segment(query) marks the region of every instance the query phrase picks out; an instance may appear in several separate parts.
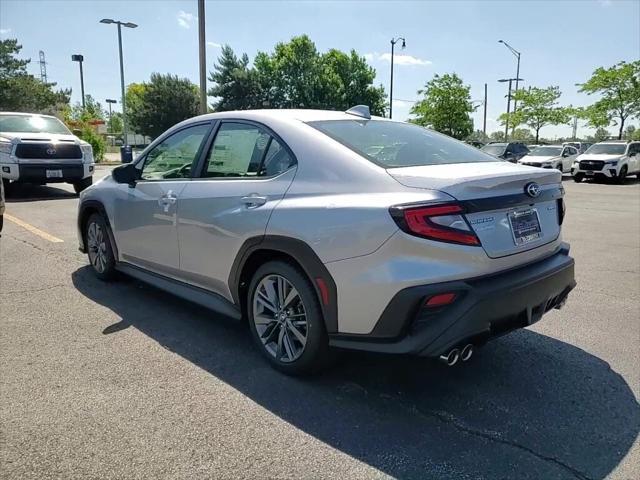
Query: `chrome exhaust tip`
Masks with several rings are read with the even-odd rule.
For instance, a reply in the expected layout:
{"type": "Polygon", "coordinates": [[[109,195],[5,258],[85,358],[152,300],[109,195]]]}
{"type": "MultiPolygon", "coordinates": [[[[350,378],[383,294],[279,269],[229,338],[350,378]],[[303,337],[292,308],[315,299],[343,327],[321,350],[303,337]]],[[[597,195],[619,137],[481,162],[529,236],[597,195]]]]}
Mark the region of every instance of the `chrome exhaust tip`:
{"type": "Polygon", "coordinates": [[[440,356],[440,360],[450,367],[454,366],[458,361],[460,357],[460,351],[456,348],[457,349],[453,349],[449,352],[440,356]]]}
{"type": "Polygon", "coordinates": [[[474,348],[472,344],[467,344],[462,350],[460,355],[460,359],[464,362],[468,361],[472,356],[474,352],[474,348]]]}

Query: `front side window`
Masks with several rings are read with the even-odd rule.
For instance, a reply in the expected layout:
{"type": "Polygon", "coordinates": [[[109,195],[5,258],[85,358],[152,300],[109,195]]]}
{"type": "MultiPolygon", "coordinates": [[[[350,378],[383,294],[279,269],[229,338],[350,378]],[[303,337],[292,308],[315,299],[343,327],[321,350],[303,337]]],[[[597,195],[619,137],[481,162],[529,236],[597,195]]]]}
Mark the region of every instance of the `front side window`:
{"type": "Polygon", "coordinates": [[[288,169],[294,163],[288,152],[276,139],[259,127],[254,125],[241,123],[225,122],[220,127],[208,156],[203,176],[209,178],[247,178],[264,177],[276,175],[288,169]]]}
{"type": "Polygon", "coordinates": [[[207,123],[183,129],[168,137],[148,152],[142,169],[141,180],[156,180],[190,178],[193,166],[198,150],[210,127],[207,123]]]}
{"type": "Polygon", "coordinates": [[[0,115],[0,132],[35,133],[71,134],[68,128],[61,121],[56,118],[37,115],[0,115]]]}
{"type": "Polygon", "coordinates": [[[443,135],[412,124],[379,120],[327,120],[309,122],[308,124],[369,160],[385,168],[461,163],[495,162],[496,158],[487,155],[475,148],[443,135]]]}
{"type": "Polygon", "coordinates": [[[504,154],[505,152],[505,146],[503,145],[485,145],[481,150],[486,153],[491,155],[500,156],[504,154]]]}

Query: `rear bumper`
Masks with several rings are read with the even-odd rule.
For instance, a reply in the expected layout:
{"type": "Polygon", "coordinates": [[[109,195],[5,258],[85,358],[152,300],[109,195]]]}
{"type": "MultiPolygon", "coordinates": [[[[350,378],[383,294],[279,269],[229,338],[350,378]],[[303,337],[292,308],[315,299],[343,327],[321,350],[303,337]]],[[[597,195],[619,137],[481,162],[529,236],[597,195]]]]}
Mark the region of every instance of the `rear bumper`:
{"type": "Polygon", "coordinates": [[[576,284],[574,276],[574,260],[570,257],[568,244],[564,244],[558,252],[544,260],[502,273],[463,281],[454,281],[406,288],[395,295],[381,316],[374,330],[379,334],[375,337],[364,335],[335,335],[330,337],[330,344],[334,347],[392,353],[436,357],[455,347],[469,343],[480,344],[516,329],[525,327],[536,322],[549,310],[560,307],[576,284]],[[452,305],[431,310],[423,308],[426,299],[436,294],[454,292],[458,296],[452,305]]]}

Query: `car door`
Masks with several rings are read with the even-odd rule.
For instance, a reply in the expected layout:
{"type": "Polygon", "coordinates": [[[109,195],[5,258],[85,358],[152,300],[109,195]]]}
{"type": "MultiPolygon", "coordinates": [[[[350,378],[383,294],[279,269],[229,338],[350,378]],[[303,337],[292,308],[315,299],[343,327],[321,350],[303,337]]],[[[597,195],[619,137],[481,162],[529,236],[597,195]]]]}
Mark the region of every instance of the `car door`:
{"type": "Polygon", "coordinates": [[[232,300],[228,285],[228,278],[237,253],[246,240],[264,235],[271,212],[284,196],[294,177],[296,160],[292,152],[279,137],[265,127],[251,122],[241,121],[222,121],[218,128],[215,137],[203,158],[200,176],[191,180],[182,193],[178,208],[178,235],[180,247],[180,268],[184,281],[216,292],[232,300]]]}
{"type": "Polygon", "coordinates": [[[640,169],[640,143],[633,143],[628,147],[629,151],[628,158],[628,165],[629,163],[628,171],[629,173],[634,172],[638,172],[640,169]]]}
{"type": "Polygon", "coordinates": [[[152,147],[138,163],[140,170],[140,178],[133,187],[126,185],[119,185],[122,190],[115,203],[114,212],[114,230],[121,259],[129,263],[166,275],[175,276],[179,266],[176,213],[180,194],[189,181],[204,140],[210,131],[212,123],[207,122],[189,126],[172,133],[152,147]]]}

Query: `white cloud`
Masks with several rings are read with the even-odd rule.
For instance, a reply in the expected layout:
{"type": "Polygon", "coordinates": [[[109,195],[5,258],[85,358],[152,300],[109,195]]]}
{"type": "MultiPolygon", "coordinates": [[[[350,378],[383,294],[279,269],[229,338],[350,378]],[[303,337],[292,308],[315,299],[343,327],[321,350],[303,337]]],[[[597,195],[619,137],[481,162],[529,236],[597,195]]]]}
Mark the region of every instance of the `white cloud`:
{"type": "MultiPolygon", "coordinates": [[[[431,61],[418,58],[410,55],[394,54],[394,64],[398,65],[421,66],[425,66],[433,64],[431,61]]],[[[377,61],[381,61],[390,63],[391,59],[391,53],[385,53],[381,54],[377,52],[371,53],[366,53],[362,56],[369,62],[377,61]]]]}
{"type": "Polygon", "coordinates": [[[213,42],[208,40],[207,45],[208,46],[215,48],[220,48],[223,46],[219,43],[213,42]]]}
{"type": "MultiPolygon", "coordinates": [[[[410,55],[394,54],[394,64],[401,65],[412,65],[423,66],[430,65],[432,62],[428,60],[424,60],[410,55]]],[[[378,57],[379,60],[389,62],[390,64],[391,58],[391,53],[384,53],[378,57]]]]}
{"type": "Polygon", "coordinates": [[[414,102],[407,101],[405,100],[395,99],[394,98],[393,103],[394,108],[408,108],[412,107],[414,102]]]}
{"type": "Polygon", "coordinates": [[[612,0],[598,0],[598,3],[603,7],[608,7],[612,5],[613,4],[612,0]]]}
{"type": "Polygon", "coordinates": [[[197,18],[196,16],[190,13],[180,10],[177,15],[177,21],[179,26],[183,28],[188,29],[191,27],[191,23],[197,18]]]}
{"type": "Polygon", "coordinates": [[[0,34],[3,35],[7,34],[11,32],[11,28],[6,28],[4,29],[0,29],[0,34]]]}

